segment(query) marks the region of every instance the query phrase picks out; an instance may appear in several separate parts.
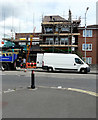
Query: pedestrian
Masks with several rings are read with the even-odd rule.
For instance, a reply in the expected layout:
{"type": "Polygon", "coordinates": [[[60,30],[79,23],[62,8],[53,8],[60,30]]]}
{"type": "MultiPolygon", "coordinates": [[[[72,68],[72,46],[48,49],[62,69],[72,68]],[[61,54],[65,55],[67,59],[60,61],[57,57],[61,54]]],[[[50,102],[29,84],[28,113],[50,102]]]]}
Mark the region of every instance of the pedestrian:
{"type": "Polygon", "coordinates": [[[26,66],[26,60],[27,59],[23,58],[23,68],[27,67],[26,66]]]}

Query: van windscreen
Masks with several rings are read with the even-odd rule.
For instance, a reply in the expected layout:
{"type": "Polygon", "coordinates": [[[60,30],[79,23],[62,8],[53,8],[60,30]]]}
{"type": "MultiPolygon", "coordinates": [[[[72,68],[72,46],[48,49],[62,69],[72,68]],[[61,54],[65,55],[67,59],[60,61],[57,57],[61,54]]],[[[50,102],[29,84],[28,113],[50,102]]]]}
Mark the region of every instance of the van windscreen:
{"type": "Polygon", "coordinates": [[[75,58],[75,62],[78,64],[83,64],[83,63],[79,58],[75,58]]]}

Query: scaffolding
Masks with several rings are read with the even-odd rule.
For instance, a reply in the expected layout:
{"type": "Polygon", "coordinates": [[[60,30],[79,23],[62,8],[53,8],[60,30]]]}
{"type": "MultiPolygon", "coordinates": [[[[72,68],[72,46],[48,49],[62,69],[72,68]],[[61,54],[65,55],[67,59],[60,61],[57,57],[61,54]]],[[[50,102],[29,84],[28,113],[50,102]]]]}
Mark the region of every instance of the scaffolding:
{"type": "Polygon", "coordinates": [[[68,53],[70,53],[71,52],[72,54],[72,48],[74,48],[74,49],[78,47],[77,42],[78,44],[77,39],[78,37],[77,36],[81,34],[79,33],[78,32],[77,27],[79,26],[80,22],[80,20],[72,21],[71,15],[71,11],[69,9],[69,16],[68,20],[65,19],[59,16],[45,16],[43,20],[42,21],[42,34],[40,34],[40,38],[41,38],[43,42],[41,42],[40,47],[45,48],[45,47],[48,48],[50,47],[53,48],[53,52],[52,50],[53,53],[55,48],[60,47],[60,48],[63,47],[67,47],[68,49],[68,53]],[[73,37],[75,37],[75,43],[73,43],[73,37]]]}

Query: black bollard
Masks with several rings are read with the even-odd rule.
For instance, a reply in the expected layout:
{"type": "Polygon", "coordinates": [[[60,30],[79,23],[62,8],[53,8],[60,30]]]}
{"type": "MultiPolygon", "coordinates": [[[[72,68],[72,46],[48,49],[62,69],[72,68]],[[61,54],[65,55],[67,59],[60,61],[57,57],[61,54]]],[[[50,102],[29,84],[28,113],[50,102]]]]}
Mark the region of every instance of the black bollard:
{"type": "Polygon", "coordinates": [[[34,89],[35,89],[35,84],[34,75],[34,71],[32,69],[31,76],[31,88],[34,89]]]}

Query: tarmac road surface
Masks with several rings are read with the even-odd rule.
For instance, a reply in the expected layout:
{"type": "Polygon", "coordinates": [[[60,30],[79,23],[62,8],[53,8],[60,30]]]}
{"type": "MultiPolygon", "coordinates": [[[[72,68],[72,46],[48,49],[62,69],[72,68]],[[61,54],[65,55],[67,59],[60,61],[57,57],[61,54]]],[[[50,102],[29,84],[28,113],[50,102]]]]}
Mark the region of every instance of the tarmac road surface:
{"type": "Polygon", "coordinates": [[[66,73],[61,72],[61,73],[55,72],[57,73],[39,72],[35,72],[35,81],[36,88],[32,90],[33,89],[29,89],[26,87],[30,86],[31,72],[29,71],[25,72],[21,71],[5,71],[3,72],[2,73],[2,89],[3,87],[2,95],[2,99],[3,107],[2,111],[3,115],[3,118],[96,118],[96,95],[97,97],[96,90],[96,75],[94,74],[86,74],[66,73]]]}

